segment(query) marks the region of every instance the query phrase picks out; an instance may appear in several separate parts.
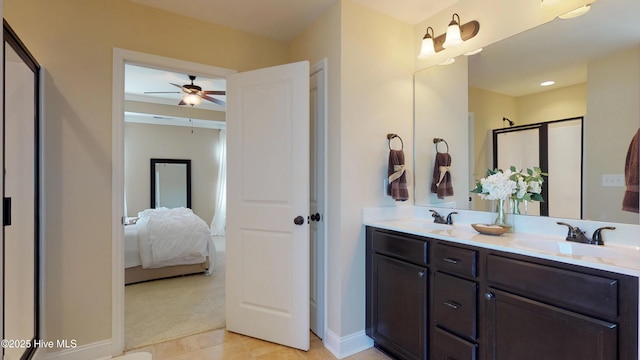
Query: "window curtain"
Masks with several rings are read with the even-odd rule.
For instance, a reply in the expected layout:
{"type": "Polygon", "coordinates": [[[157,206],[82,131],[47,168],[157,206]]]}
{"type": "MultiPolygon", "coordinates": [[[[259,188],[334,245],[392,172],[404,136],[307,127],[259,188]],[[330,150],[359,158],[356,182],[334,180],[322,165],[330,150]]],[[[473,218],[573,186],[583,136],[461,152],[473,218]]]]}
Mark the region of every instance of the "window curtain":
{"type": "Polygon", "coordinates": [[[218,155],[218,175],[214,215],[211,224],[211,234],[214,236],[225,236],[226,220],[226,130],[222,129],[219,134],[218,155]]]}

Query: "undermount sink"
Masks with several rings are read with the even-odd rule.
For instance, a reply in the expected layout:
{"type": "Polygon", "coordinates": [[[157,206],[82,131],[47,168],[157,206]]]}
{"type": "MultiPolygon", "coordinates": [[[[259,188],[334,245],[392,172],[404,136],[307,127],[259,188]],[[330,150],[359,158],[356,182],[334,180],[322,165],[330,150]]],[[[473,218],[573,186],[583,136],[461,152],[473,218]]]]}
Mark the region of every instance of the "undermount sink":
{"type": "Polygon", "coordinates": [[[511,242],[514,247],[546,253],[559,255],[570,256],[575,258],[588,257],[598,258],[604,260],[609,259],[613,260],[622,259],[636,259],[640,258],[640,249],[633,247],[607,246],[608,245],[600,246],[583,244],[565,241],[531,240],[516,239],[511,242]]]}

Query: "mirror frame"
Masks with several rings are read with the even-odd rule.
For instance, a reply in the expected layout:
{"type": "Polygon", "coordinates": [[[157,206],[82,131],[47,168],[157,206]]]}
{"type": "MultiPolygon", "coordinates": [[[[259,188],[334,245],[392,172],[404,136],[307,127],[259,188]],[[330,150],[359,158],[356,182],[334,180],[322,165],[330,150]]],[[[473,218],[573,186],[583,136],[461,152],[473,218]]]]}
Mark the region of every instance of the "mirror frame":
{"type": "MultiPolygon", "coordinates": [[[[22,339],[29,340],[31,344],[36,344],[36,340],[41,340],[41,328],[40,324],[41,312],[41,278],[40,273],[41,269],[40,258],[41,223],[40,219],[41,203],[41,162],[40,101],[40,65],[8,23],[7,21],[3,19],[3,32],[4,46],[2,50],[4,62],[6,62],[6,47],[10,46],[21,59],[28,68],[33,72],[34,102],[33,116],[34,126],[34,185],[34,252],[33,256],[34,266],[33,291],[34,301],[34,314],[33,335],[32,339],[22,339]]],[[[35,354],[39,347],[35,345],[25,348],[23,355],[22,353],[21,359],[31,359],[35,354]]],[[[6,88],[6,77],[3,77],[3,88],[6,88]]],[[[3,301],[3,312],[7,311],[3,301]]],[[[6,256],[3,250],[2,257],[6,256]]],[[[6,320],[3,315],[3,323],[6,320]]],[[[5,277],[4,269],[2,276],[5,277]]]]}
{"type": "Polygon", "coordinates": [[[186,207],[192,209],[191,182],[191,160],[185,159],[170,159],[150,158],[150,208],[156,208],[156,197],[155,195],[156,191],[156,187],[155,168],[156,164],[186,164],[186,174],[187,178],[186,180],[187,184],[186,193],[186,198],[187,202],[186,207]]]}

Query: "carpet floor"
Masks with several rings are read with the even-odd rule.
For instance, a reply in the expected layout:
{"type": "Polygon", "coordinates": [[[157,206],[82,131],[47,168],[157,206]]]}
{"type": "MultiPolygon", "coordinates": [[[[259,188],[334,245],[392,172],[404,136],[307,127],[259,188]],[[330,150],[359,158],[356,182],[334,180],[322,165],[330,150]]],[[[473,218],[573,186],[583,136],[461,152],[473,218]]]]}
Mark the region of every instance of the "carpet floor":
{"type": "Polygon", "coordinates": [[[201,274],[151,281],[142,283],[125,286],[125,350],[134,349],[157,343],[224,327],[226,322],[224,317],[225,309],[225,278],[224,265],[225,259],[224,242],[216,241],[216,260],[213,274],[209,276],[201,274]]]}

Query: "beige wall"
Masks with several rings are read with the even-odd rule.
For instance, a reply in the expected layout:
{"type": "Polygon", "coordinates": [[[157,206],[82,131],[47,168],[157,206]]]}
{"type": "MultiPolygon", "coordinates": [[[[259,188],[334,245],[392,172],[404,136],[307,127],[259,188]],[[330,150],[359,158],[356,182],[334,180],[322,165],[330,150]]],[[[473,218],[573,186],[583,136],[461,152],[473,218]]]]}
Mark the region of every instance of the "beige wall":
{"type": "Polygon", "coordinates": [[[373,206],[399,206],[412,204],[412,198],[404,203],[395,202],[383,193],[383,181],[387,176],[388,148],[386,133],[396,133],[402,137],[408,168],[412,168],[411,159],[413,152],[412,128],[413,122],[412,76],[414,63],[412,34],[413,27],[387,16],[382,15],[347,1],[342,1],[341,68],[341,128],[340,195],[333,200],[340,202],[341,218],[339,242],[341,295],[340,335],[344,336],[364,330],[365,315],[364,250],[364,230],[362,226],[362,207],[373,206]]]}
{"type": "Polygon", "coordinates": [[[397,20],[344,0],[333,7],[292,43],[292,55],[295,60],[307,58],[313,62],[326,56],[328,60],[329,107],[328,111],[329,201],[327,210],[328,232],[328,305],[328,330],[341,338],[364,330],[364,234],[361,222],[362,206],[394,206],[411,205],[412,201],[397,203],[383,194],[383,181],[386,176],[388,150],[386,133],[396,133],[402,136],[407,163],[410,167],[413,150],[412,129],[412,75],[414,63],[412,37],[413,27],[397,20]]]}
{"type": "Polygon", "coordinates": [[[124,0],[59,0],[55,1],[7,0],[4,4],[4,16],[39,62],[45,67],[45,141],[46,240],[46,294],[45,300],[46,333],[48,339],[77,339],[79,346],[111,338],[111,241],[111,192],[112,64],[114,47],[127,49],[242,71],[286,63],[290,57],[287,44],[134,4],[124,0]],[[188,23],[203,36],[185,37],[181,23],[188,23]]]}
{"type": "Polygon", "coordinates": [[[219,141],[219,129],[193,128],[176,126],[143,124],[127,122],[125,126],[124,136],[125,156],[125,186],[128,215],[133,216],[150,206],[150,158],[177,159],[191,159],[192,187],[192,210],[209,225],[213,217],[216,185],[218,176],[217,148],[219,141]]]}
{"type": "Polygon", "coordinates": [[[588,86],[587,90],[588,102],[587,115],[585,119],[584,132],[585,153],[583,187],[586,195],[583,199],[584,218],[627,223],[638,223],[638,214],[621,211],[621,203],[625,187],[602,187],[602,174],[624,174],[625,159],[631,139],[640,126],[640,46],[635,48],[588,63],[588,86]]]}
{"type": "Polygon", "coordinates": [[[583,83],[581,84],[573,85],[516,98],[517,113],[514,118],[509,118],[517,123],[515,125],[522,125],[570,118],[575,117],[584,116],[587,112],[587,84],[583,83]]]}

